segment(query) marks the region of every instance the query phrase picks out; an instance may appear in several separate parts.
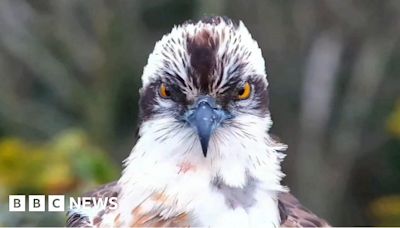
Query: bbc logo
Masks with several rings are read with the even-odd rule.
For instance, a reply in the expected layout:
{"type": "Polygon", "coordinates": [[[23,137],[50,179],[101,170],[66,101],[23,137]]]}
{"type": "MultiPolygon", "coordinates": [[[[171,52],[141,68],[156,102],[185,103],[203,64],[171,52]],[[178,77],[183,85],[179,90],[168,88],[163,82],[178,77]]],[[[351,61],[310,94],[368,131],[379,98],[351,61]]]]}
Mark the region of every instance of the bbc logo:
{"type": "MultiPolygon", "coordinates": [[[[24,195],[9,195],[9,212],[22,212],[26,211],[26,198],[28,198],[28,211],[33,212],[44,212],[46,209],[46,199],[45,195],[29,195],[28,197],[24,195]]],[[[65,195],[49,195],[47,202],[48,211],[59,212],[64,211],[65,207],[65,195]]]]}

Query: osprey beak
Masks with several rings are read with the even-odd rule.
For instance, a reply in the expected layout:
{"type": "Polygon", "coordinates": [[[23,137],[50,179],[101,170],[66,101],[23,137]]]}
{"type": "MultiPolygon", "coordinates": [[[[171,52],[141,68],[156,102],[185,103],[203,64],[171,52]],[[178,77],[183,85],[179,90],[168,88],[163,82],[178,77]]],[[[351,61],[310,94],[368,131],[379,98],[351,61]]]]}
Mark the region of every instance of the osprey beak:
{"type": "Polygon", "coordinates": [[[215,99],[209,96],[201,96],[195,104],[194,107],[189,110],[186,114],[186,120],[190,125],[196,129],[199,138],[203,153],[204,157],[207,157],[208,146],[210,138],[214,131],[220,124],[224,120],[230,117],[226,112],[216,107],[215,99]]]}

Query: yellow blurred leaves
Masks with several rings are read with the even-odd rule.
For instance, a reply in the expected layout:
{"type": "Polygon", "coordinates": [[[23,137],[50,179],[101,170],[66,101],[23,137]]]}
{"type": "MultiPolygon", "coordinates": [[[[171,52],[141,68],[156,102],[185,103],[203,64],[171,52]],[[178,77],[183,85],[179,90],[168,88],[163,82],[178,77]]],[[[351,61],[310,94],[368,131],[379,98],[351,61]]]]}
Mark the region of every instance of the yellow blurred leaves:
{"type": "Polygon", "coordinates": [[[389,117],[387,123],[387,128],[389,132],[395,136],[395,137],[400,138],[400,101],[398,101],[396,106],[394,110],[389,117]]]}
{"type": "Polygon", "coordinates": [[[60,194],[76,190],[87,185],[106,182],[114,179],[117,175],[117,168],[98,147],[91,144],[84,133],[78,130],[69,130],[61,133],[48,142],[41,144],[27,142],[22,139],[14,138],[6,138],[0,139],[0,183],[1,189],[0,195],[6,196],[9,194],[60,194]]]}
{"type": "Polygon", "coordinates": [[[385,196],[377,199],[372,202],[369,207],[373,217],[377,219],[378,226],[400,226],[400,195],[393,195],[389,196],[385,196]]]}

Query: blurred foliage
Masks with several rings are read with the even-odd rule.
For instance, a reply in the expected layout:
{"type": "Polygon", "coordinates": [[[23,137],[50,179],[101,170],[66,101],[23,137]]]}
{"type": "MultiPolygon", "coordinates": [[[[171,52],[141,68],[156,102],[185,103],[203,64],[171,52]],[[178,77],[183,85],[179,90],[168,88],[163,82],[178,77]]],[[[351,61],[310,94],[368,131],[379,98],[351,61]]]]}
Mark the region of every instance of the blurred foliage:
{"type": "Polygon", "coordinates": [[[389,117],[388,121],[387,122],[387,127],[388,131],[396,137],[400,139],[400,101],[398,101],[393,112],[392,113],[389,117]]]}
{"type": "MultiPolygon", "coordinates": [[[[101,149],[90,142],[84,132],[80,130],[73,129],[71,130],[66,130],[56,135],[50,140],[44,143],[29,142],[20,138],[13,138],[9,137],[0,139],[0,200],[1,204],[8,205],[8,195],[15,194],[63,194],[71,195],[85,191],[98,185],[104,183],[114,180],[118,177],[119,169],[101,149]]],[[[48,215],[34,216],[30,213],[14,213],[6,218],[1,218],[8,214],[8,207],[0,208],[0,211],[0,221],[4,221],[0,225],[13,226],[53,225],[62,226],[64,221],[64,216],[59,214],[55,216],[48,212],[48,215]],[[53,220],[53,223],[47,223],[53,220]]]]}
{"type": "Polygon", "coordinates": [[[116,165],[110,162],[110,160],[102,150],[90,144],[86,136],[82,131],[74,130],[69,130],[56,135],[52,140],[43,144],[38,144],[26,141],[16,138],[4,138],[0,140],[0,182],[3,197],[12,194],[60,194],[83,188],[88,186],[92,187],[98,184],[113,180],[118,176],[116,165]]]}
{"type": "Polygon", "coordinates": [[[392,195],[397,192],[392,189],[396,189],[396,185],[399,185],[400,179],[399,173],[400,173],[400,109],[400,103],[397,102],[392,113],[388,117],[386,127],[389,133],[395,137],[392,143],[391,147],[396,149],[386,149],[388,156],[388,163],[384,169],[388,169],[388,167],[392,167],[395,171],[392,176],[391,180],[383,180],[380,178],[383,183],[382,186],[389,185],[386,189],[388,195],[380,196],[370,202],[368,207],[369,213],[374,221],[375,226],[400,226],[400,195],[398,194],[392,195]]]}
{"type": "Polygon", "coordinates": [[[378,221],[376,224],[378,226],[399,226],[400,224],[400,195],[391,195],[393,196],[388,196],[382,197],[373,201],[370,205],[370,210],[372,214],[378,221]]]}

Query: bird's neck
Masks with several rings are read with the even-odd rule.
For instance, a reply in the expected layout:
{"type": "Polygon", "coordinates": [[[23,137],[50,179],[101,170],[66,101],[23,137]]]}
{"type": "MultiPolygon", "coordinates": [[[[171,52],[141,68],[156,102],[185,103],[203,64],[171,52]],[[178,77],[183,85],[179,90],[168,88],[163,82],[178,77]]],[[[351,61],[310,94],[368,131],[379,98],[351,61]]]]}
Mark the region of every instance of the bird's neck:
{"type": "MultiPolygon", "coordinates": [[[[249,131],[244,135],[233,134],[231,129],[222,128],[215,132],[214,136],[210,141],[207,157],[203,155],[201,147],[197,137],[192,131],[192,129],[184,129],[160,131],[159,129],[163,127],[163,122],[157,121],[147,121],[141,126],[140,133],[141,136],[137,142],[130,155],[125,162],[124,178],[128,179],[132,177],[131,175],[143,174],[145,170],[149,173],[157,173],[164,167],[169,167],[169,171],[178,175],[186,172],[192,169],[203,170],[209,173],[211,179],[219,178],[223,180],[226,185],[233,187],[240,187],[245,185],[249,176],[266,184],[268,189],[281,189],[280,182],[283,176],[280,164],[285,155],[278,151],[286,150],[286,145],[274,141],[268,134],[268,126],[264,127],[260,127],[258,123],[248,124],[249,131]],[[137,167],[141,167],[141,171],[137,172],[137,167]]],[[[269,117],[259,122],[270,122],[269,117]]]]}
{"type": "Polygon", "coordinates": [[[226,209],[239,207],[243,208],[252,207],[262,208],[272,215],[271,222],[276,224],[279,215],[276,200],[277,194],[286,189],[279,183],[284,175],[281,171],[280,162],[284,156],[277,151],[285,149],[284,145],[274,142],[264,130],[262,135],[254,137],[245,137],[239,142],[235,139],[218,142],[211,140],[207,158],[203,155],[200,145],[196,142],[196,138],[188,138],[181,140],[187,135],[184,131],[161,140],[162,135],[158,136],[159,132],[153,131],[151,126],[143,126],[143,133],[126,162],[126,167],[119,181],[122,186],[122,196],[126,197],[121,201],[131,202],[140,198],[135,192],[162,192],[169,197],[173,197],[182,208],[174,208],[175,212],[191,210],[197,211],[195,215],[208,217],[197,210],[202,207],[208,207],[204,202],[217,201],[222,198],[221,207],[226,209]],[[256,203],[262,201],[261,206],[256,203]]]}

